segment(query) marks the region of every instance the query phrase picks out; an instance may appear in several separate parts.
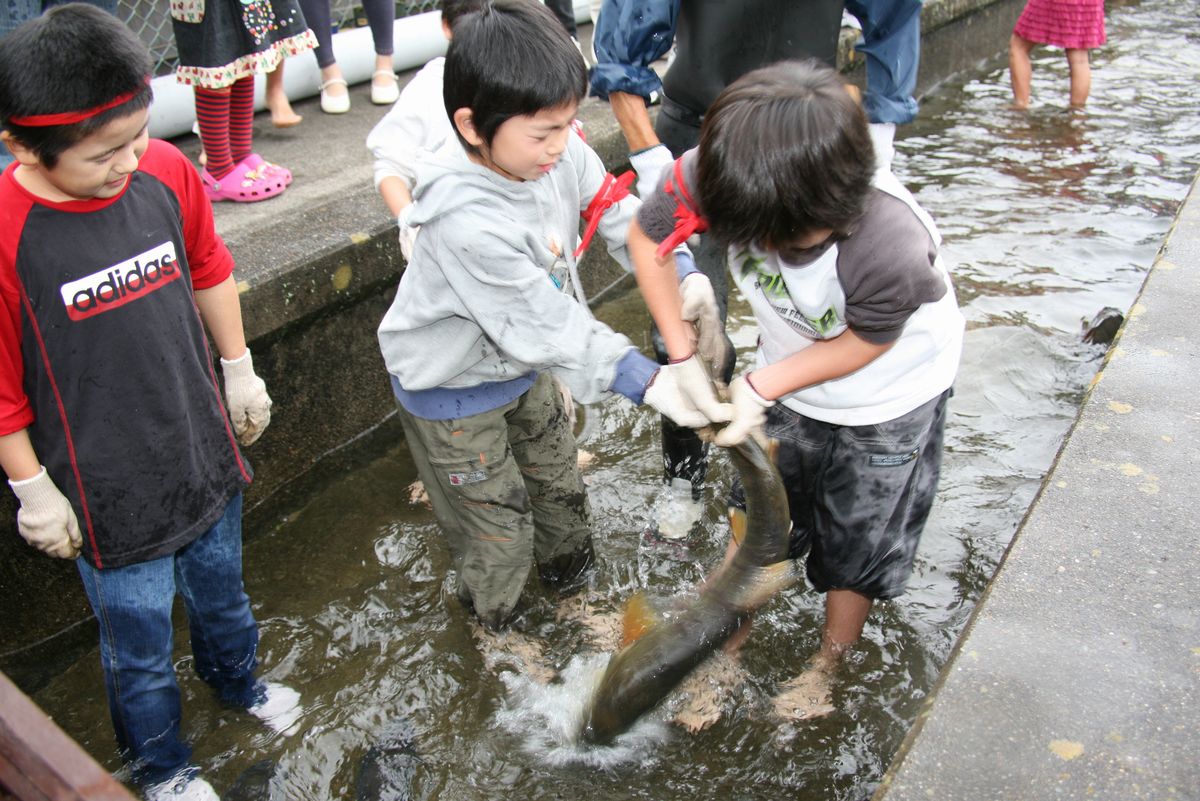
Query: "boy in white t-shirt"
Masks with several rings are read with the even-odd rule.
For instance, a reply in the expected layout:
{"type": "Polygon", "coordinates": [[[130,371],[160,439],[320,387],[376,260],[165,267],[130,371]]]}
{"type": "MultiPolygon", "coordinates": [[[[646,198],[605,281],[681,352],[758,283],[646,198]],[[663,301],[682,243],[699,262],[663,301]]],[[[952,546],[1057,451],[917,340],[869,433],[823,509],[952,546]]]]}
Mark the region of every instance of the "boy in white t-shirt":
{"type": "Polygon", "coordinates": [[[705,115],[699,145],[666,170],[658,191],[645,201],[630,234],[629,248],[641,288],[674,362],[692,354],[692,334],[682,320],[671,248],[694,231],[707,230],[728,245],[731,276],[753,309],[760,335],[754,367],[729,384],[735,417],[714,439],[720,445],[734,445],[761,427],[780,444],[777,462],[787,487],[793,526],[791,556],[807,554],[807,578],[826,595],[826,618],[821,649],[813,666],[782,698],[781,713],[804,716],[828,705],[828,678],[843,653],[857,641],[873,601],[903,594],[940,472],[946,405],[959,361],[964,323],[938,249],[941,239],[931,219],[886,167],[878,167],[865,114],[837,73],[816,61],[791,61],[752,71],[724,90],[705,115]]]}
{"type": "MultiPolygon", "coordinates": [[[[410,259],[416,229],[407,223],[413,204],[412,190],[415,182],[417,153],[422,150],[433,151],[454,134],[443,103],[443,76],[445,57],[438,57],[429,61],[406,86],[395,104],[370,132],[365,143],[374,156],[374,182],[390,212],[397,218],[402,252],[406,261],[410,259]]],[[[441,0],[441,23],[444,36],[450,41],[455,21],[466,14],[479,9],[482,0],[441,0]]]]}

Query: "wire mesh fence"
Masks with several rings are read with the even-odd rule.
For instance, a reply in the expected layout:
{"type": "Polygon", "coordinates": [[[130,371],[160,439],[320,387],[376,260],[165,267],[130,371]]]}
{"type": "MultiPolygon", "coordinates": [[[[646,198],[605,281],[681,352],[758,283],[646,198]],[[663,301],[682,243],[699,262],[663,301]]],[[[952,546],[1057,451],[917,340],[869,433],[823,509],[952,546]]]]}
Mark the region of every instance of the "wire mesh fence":
{"type": "MultiPolygon", "coordinates": [[[[155,76],[173,73],[177,63],[175,44],[169,14],[169,3],[158,0],[120,0],[117,13],[143,41],[149,49],[155,61],[155,76]]],[[[334,31],[343,28],[361,27],[367,24],[362,7],[353,0],[330,0],[334,31]]],[[[396,7],[397,18],[440,9],[439,0],[397,0],[396,7]]]]}

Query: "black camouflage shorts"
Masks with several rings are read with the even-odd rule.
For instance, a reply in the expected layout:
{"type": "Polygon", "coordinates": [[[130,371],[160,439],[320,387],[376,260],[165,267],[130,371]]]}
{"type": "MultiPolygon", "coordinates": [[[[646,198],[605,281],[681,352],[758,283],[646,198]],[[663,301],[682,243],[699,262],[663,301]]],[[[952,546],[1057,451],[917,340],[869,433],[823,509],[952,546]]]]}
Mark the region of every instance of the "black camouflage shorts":
{"type": "MultiPolygon", "coordinates": [[[[941,466],[946,404],[952,390],[948,391],[901,417],[875,425],[842,427],[805,417],[778,403],[770,409],[765,433],[780,443],[776,461],[788,493],[793,529],[789,556],[800,559],[807,551],[807,577],[817,590],[850,589],[874,599],[895,598],[905,591],[921,535],[935,496],[941,466]]],[[[740,483],[735,481],[730,505],[745,506],[740,483]]]]}

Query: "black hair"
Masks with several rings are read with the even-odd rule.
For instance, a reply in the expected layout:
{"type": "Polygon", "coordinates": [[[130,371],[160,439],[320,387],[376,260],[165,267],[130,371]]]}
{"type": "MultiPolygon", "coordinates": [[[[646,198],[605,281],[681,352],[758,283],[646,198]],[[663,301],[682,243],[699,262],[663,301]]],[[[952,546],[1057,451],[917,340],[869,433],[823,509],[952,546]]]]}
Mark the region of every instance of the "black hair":
{"type": "MultiPolygon", "coordinates": [[[[446,57],[443,94],[447,113],[451,118],[459,108],[471,109],[474,129],[489,147],[500,125],[512,117],[529,115],[581,101],[587,91],[587,70],[581,55],[560,23],[546,7],[536,0],[485,0],[478,11],[467,14],[458,21],[446,57]]],[[[477,149],[467,142],[454,126],[460,140],[468,152],[477,153],[477,149]]]]}
{"type": "Polygon", "coordinates": [[[96,7],[82,2],[53,7],[40,16],[25,22],[0,41],[0,123],[12,136],[34,152],[45,167],[54,168],[60,154],[115,119],[146,109],[153,99],[149,81],[152,65],[146,46],[118,18],[96,7]],[[80,111],[95,108],[131,92],[130,100],[79,122],[47,126],[18,125],[12,118],[80,111]]]}
{"type": "Polygon", "coordinates": [[[817,60],[780,62],[748,73],[723,90],[706,113],[701,129],[697,168],[697,195],[713,234],[725,242],[776,249],[814,230],[830,228],[838,239],[848,235],[864,211],[876,165],[866,115],[838,73],[817,60]]]}
{"type": "Polygon", "coordinates": [[[452,30],[458,19],[469,13],[477,11],[482,7],[484,0],[441,0],[440,8],[442,21],[446,23],[452,30]]]}

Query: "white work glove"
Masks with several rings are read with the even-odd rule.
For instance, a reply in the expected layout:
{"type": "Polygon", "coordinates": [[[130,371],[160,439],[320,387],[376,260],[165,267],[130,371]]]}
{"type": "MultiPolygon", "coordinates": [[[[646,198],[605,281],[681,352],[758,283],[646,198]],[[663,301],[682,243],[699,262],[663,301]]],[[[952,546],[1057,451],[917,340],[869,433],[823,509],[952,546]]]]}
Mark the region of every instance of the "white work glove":
{"type": "Polygon", "coordinates": [[[402,254],[406,262],[411,261],[412,254],[416,237],[420,229],[419,226],[412,226],[408,222],[416,203],[409,203],[400,213],[397,218],[398,230],[398,238],[402,254]]]}
{"type": "Polygon", "coordinates": [[[264,381],[255,374],[250,352],[248,347],[244,355],[232,361],[221,358],[221,362],[224,378],[226,400],[229,414],[238,442],[247,446],[254,443],[269,424],[272,402],[267,393],[264,381]]]}
{"type": "Polygon", "coordinates": [[[768,400],[759,395],[747,380],[745,374],[734,379],[729,386],[729,395],[734,414],[729,424],[716,434],[714,441],[718,446],[731,447],[737,445],[753,434],[763,440],[762,428],[766,422],[767,410],[774,405],[774,401],[768,400]]]}
{"type": "Polygon", "coordinates": [[[9,482],[20,503],[17,513],[18,532],[31,545],[50,556],[66,559],[77,558],[82,546],[82,537],[76,515],[70,503],[56,486],[43,466],[38,474],[32,478],[9,482]]]}
{"type": "Polygon", "coordinates": [[[682,301],[681,318],[693,324],[697,335],[697,347],[700,358],[716,372],[725,360],[725,340],[714,290],[708,277],[700,272],[686,274],[679,286],[682,301]]]}
{"type": "Polygon", "coordinates": [[[644,394],[644,401],[678,425],[691,428],[700,428],[712,423],[726,422],[733,419],[734,410],[731,404],[721,403],[717,397],[712,380],[697,355],[693,355],[686,360],[660,367],[654,374],[644,394]]]}
{"type": "Polygon", "coordinates": [[[638,196],[644,201],[657,189],[664,169],[669,168],[674,161],[670,151],[665,145],[660,144],[631,155],[630,162],[637,175],[636,188],[638,196]]]}

